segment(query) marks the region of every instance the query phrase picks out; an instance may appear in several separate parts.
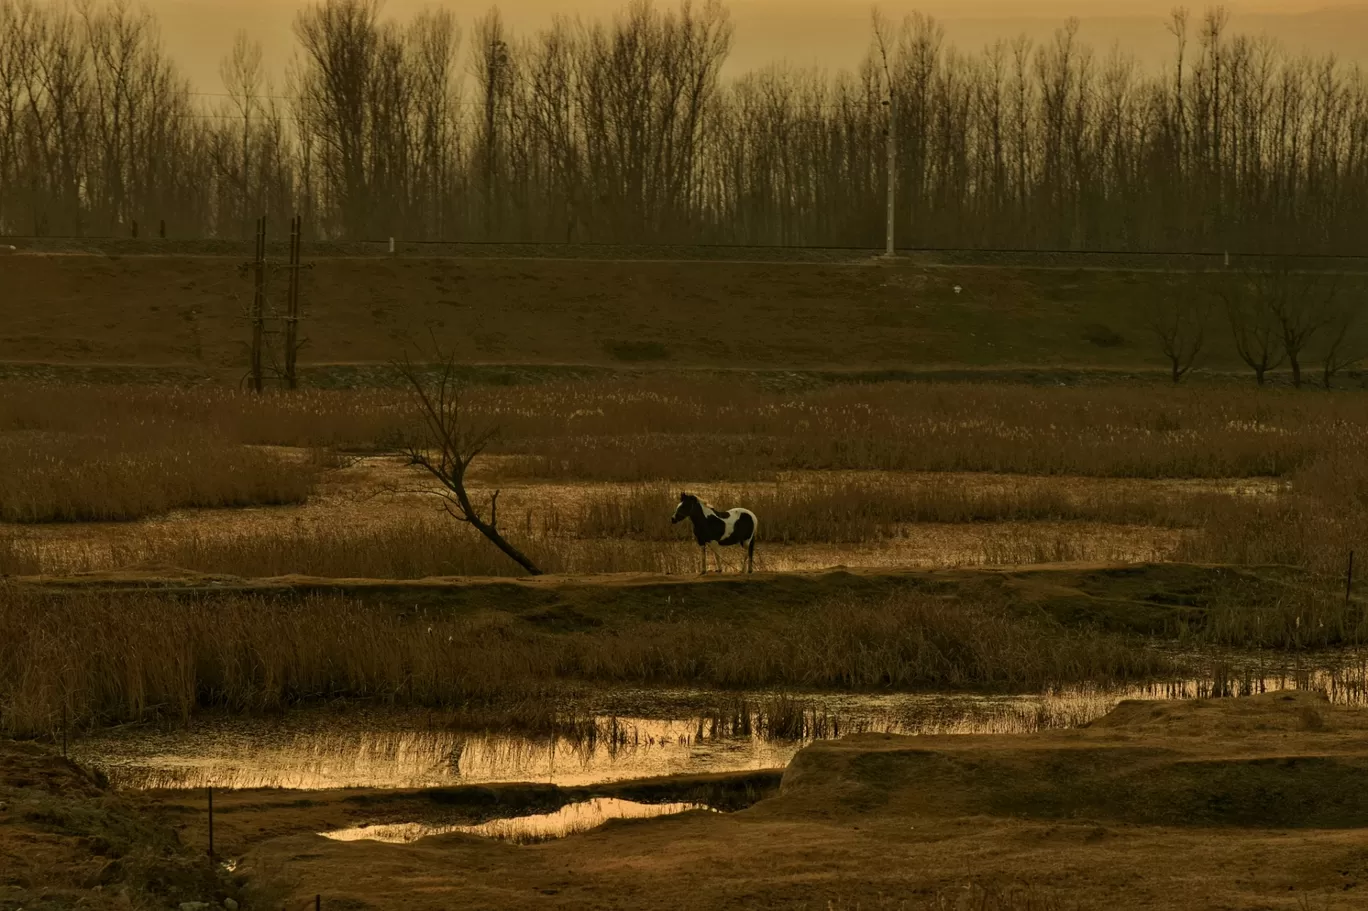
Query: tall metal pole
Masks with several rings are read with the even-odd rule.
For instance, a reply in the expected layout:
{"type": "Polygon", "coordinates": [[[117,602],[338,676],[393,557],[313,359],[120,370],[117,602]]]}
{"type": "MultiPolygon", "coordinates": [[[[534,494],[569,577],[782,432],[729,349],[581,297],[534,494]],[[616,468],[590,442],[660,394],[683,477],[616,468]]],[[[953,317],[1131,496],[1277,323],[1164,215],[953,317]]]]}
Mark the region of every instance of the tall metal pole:
{"type": "Polygon", "coordinates": [[[895,250],[895,212],[896,190],[896,128],[895,109],[890,91],[890,98],[882,102],[888,111],[886,124],[887,172],[886,180],[887,186],[886,215],[886,241],[885,256],[893,258],[895,250]]]}

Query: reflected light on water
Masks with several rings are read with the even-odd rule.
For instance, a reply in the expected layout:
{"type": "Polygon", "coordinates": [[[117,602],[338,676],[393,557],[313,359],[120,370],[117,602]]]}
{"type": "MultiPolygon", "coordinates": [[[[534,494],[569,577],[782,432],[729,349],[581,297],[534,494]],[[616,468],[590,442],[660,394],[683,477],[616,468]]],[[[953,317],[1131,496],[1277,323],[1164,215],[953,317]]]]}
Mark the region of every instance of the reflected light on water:
{"type": "Polygon", "coordinates": [[[569,787],[666,775],[740,772],[784,767],[805,743],[852,733],[937,734],[1015,734],[1080,726],[1103,716],[1124,699],[1183,699],[1244,695],[1289,688],[1324,690],[1335,703],[1364,705],[1368,673],[1361,664],[1347,670],[1301,669],[1295,671],[1223,673],[1211,679],[1115,688],[1081,687],[1034,695],[985,696],[961,694],[757,694],[660,691],[606,693],[612,714],[599,713],[588,737],[454,731],[437,714],[412,710],[383,710],[361,707],[296,710],[281,718],[212,717],[197,719],[192,728],[163,731],[140,726],[106,731],[72,744],[72,758],[103,770],[116,785],[134,788],[419,788],[507,782],[544,782],[569,787]]]}
{"type": "Polygon", "coordinates": [[[436,825],[420,823],[383,824],[354,827],[319,833],[328,838],[341,841],[369,840],[395,844],[410,843],[422,838],[453,833],[462,833],[486,837],[517,844],[528,844],[560,838],[594,829],[613,819],[638,819],[674,815],[693,810],[711,810],[706,805],[694,803],[647,804],[613,798],[598,798],[566,805],[557,812],[491,820],[475,825],[436,825]]]}

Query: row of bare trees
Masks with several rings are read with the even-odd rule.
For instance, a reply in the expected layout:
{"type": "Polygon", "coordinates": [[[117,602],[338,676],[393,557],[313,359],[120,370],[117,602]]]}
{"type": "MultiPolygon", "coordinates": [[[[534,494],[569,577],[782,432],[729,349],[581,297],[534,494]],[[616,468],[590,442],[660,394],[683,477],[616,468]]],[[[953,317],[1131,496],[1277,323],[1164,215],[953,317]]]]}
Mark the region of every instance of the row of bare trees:
{"type": "Polygon", "coordinates": [[[1287,365],[1293,385],[1300,388],[1307,380],[1304,369],[1313,364],[1319,369],[1319,380],[1328,390],[1336,375],[1360,362],[1368,352],[1364,321],[1368,290],[1359,277],[1330,272],[1285,258],[1276,263],[1238,269],[1214,275],[1187,275],[1173,281],[1169,288],[1148,304],[1148,323],[1170,368],[1172,381],[1178,383],[1199,364],[1217,330],[1217,315],[1223,316],[1236,354],[1249,367],[1259,385],[1265,385],[1270,372],[1287,365]]]}
{"type": "Polygon", "coordinates": [[[733,40],[730,20],[719,0],[660,8],[635,0],[610,22],[559,20],[538,35],[512,35],[495,8],[464,31],[449,12],[426,12],[404,23],[381,19],[378,0],[320,0],[296,21],[297,52],[284,85],[270,84],[258,46],[242,35],[222,67],[223,89],[211,98],[193,93],[162,47],[154,20],[125,0],[0,0],[0,233],[105,234],[166,219],[178,236],[244,236],[261,212],[283,219],[298,209],[313,237],[621,242],[632,241],[878,246],[882,238],[890,96],[897,148],[896,214],[900,245],[911,247],[1224,250],[1358,253],[1361,213],[1368,210],[1368,78],[1355,66],[1287,54],[1274,40],[1234,34],[1224,12],[1172,15],[1173,63],[1160,72],[1144,72],[1120,50],[1101,56],[1082,43],[1072,22],[1041,46],[1020,38],[969,53],[948,46],[935,20],[915,15],[897,27],[877,21],[889,66],[873,51],[857,69],[836,74],[777,65],[729,80],[719,76],[733,40]]]}

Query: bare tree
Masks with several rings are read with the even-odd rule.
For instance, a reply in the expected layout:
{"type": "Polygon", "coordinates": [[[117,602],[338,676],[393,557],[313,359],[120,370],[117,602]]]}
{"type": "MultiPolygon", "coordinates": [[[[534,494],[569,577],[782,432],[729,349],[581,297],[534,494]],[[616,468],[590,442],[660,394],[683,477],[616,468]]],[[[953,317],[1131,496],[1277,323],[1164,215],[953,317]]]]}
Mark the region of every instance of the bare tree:
{"type": "Polygon", "coordinates": [[[373,201],[368,164],[373,121],[369,100],[381,37],[378,0],[327,0],[298,14],[293,28],[303,54],[296,71],[295,102],[301,130],[310,134],[312,147],[336,222],[345,236],[365,237],[373,201]]]}
{"type": "Polygon", "coordinates": [[[253,117],[258,111],[263,83],[262,49],[260,43],[250,39],[244,30],[236,34],[232,51],[220,62],[220,76],[235,114],[242,122],[240,141],[240,158],[232,165],[225,167],[228,179],[237,184],[238,194],[237,218],[245,238],[249,217],[261,214],[253,211],[251,138],[253,117]]]}
{"type": "Polygon", "coordinates": [[[867,56],[848,72],[774,67],[728,79],[722,73],[733,30],[722,0],[628,0],[617,17],[597,22],[558,21],[537,37],[520,37],[493,10],[475,23],[458,66],[459,28],[445,11],[388,21],[379,0],[313,0],[296,22],[290,110],[277,110],[251,45],[235,47],[225,101],[194,101],[163,51],[155,22],[134,0],[0,0],[0,231],[84,233],[174,215],[186,234],[231,235],[264,211],[280,222],[299,210],[311,236],[359,239],[392,233],[418,238],[754,243],[877,247],[885,234],[886,185],[894,185],[898,227],[912,246],[1276,252],[1357,254],[1368,197],[1368,78],[1354,63],[1289,54],[1274,38],[1235,35],[1219,8],[1200,19],[1179,11],[1169,19],[1173,54],[1163,69],[1146,73],[1121,52],[1095,57],[1071,23],[1039,47],[1023,37],[969,53],[951,47],[933,18],[877,24],[867,56]],[[886,139],[882,101],[891,91],[899,105],[893,144],[886,139]],[[887,148],[899,149],[893,181],[886,181],[887,148]],[[461,76],[472,76],[472,99],[460,101],[461,76]]]}
{"type": "Polygon", "coordinates": [[[1299,269],[1290,260],[1282,260],[1277,265],[1253,272],[1251,281],[1256,297],[1255,305],[1267,311],[1277,327],[1284,352],[1292,372],[1294,386],[1298,388],[1302,385],[1301,359],[1304,352],[1314,337],[1335,319],[1334,305],[1341,289],[1338,275],[1299,269]]]}
{"type": "Polygon", "coordinates": [[[506,127],[504,114],[513,86],[514,76],[513,72],[514,60],[511,53],[509,39],[500,11],[495,6],[476,24],[472,50],[472,66],[480,95],[481,117],[478,143],[482,185],[483,226],[486,238],[492,238],[500,231],[498,195],[500,188],[501,139],[506,127]]]}
{"type": "Polygon", "coordinates": [[[1326,325],[1324,335],[1325,341],[1321,360],[1323,385],[1327,389],[1331,388],[1333,379],[1340,371],[1352,367],[1364,357],[1364,341],[1359,333],[1364,303],[1361,289],[1355,293],[1344,295],[1326,325]]]}
{"type": "Polygon", "coordinates": [[[471,465],[497,436],[498,426],[474,424],[463,406],[463,385],[458,376],[454,356],[442,354],[439,349],[437,355],[439,367],[434,378],[429,379],[407,356],[397,367],[410,392],[420,416],[417,429],[403,447],[411,462],[425,469],[441,486],[440,494],[446,511],[455,518],[470,525],[531,575],[542,575],[541,570],[524,554],[504,538],[498,527],[497,503],[499,491],[492,493],[487,520],[472,502],[466,488],[466,476],[471,465]]]}
{"type": "Polygon", "coordinates": [[[1266,381],[1266,374],[1281,365],[1286,360],[1286,352],[1282,344],[1280,325],[1261,295],[1257,283],[1248,275],[1237,275],[1229,279],[1220,290],[1238,356],[1255,372],[1257,383],[1262,386],[1266,381]]]}
{"type": "Polygon", "coordinates": [[[1172,380],[1176,385],[1194,367],[1205,345],[1211,310],[1210,298],[1195,276],[1187,282],[1175,288],[1152,304],[1148,317],[1149,327],[1156,337],[1163,353],[1170,363],[1172,380]]]}

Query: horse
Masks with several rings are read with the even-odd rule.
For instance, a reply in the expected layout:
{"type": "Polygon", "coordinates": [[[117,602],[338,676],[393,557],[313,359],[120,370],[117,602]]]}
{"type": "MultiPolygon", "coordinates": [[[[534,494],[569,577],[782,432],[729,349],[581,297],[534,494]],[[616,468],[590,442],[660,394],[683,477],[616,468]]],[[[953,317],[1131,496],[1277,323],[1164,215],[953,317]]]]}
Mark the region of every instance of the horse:
{"type": "Polygon", "coordinates": [[[689,518],[692,523],[695,539],[702,549],[702,575],[707,573],[707,545],[711,542],[717,542],[720,546],[743,545],[747,546],[746,573],[753,572],[754,547],[758,521],[754,513],[744,508],[735,508],[725,511],[718,511],[709,506],[696,496],[681,492],[679,504],[672,517],[672,525],[689,518]]]}

